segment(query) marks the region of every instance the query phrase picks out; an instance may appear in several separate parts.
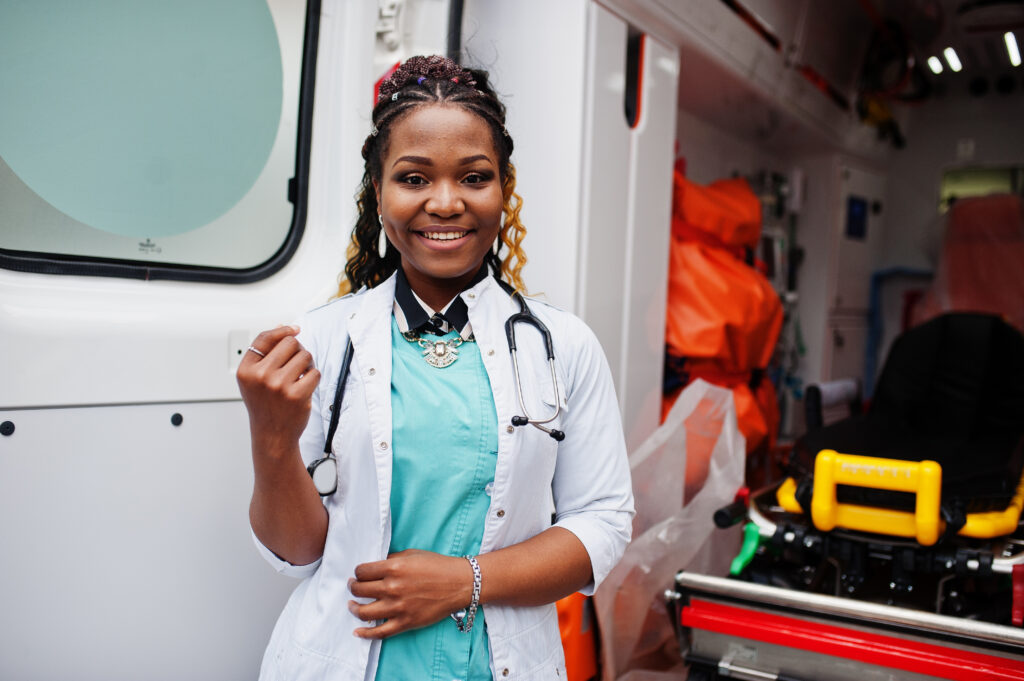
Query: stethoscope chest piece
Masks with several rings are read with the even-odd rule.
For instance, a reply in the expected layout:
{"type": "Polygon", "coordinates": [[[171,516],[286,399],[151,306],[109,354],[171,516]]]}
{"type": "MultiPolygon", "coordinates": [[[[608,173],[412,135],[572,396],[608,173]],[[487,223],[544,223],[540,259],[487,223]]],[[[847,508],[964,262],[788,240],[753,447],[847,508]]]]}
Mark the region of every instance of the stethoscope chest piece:
{"type": "Polygon", "coordinates": [[[333,454],[329,454],[328,456],[318,459],[307,466],[307,470],[311,477],[315,487],[320,496],[328,496],[334,493],[337,488],[338,476],[337,461],[333,454]]]}

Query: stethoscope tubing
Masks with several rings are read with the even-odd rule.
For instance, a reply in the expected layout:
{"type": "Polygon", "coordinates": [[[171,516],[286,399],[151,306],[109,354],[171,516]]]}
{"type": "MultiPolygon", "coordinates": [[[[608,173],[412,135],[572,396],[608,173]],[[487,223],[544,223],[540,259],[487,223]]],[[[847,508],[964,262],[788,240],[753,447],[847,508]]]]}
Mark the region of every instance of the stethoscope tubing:
{"type": "Polygon", "coordinates": [[[549,330],[530,310],[523,295],[517,291],[513,295],[518,301],[521,309],[506,320],[505,327],[506,335],[513,366],[513,373],[515,385],[522,416],[517,415],[512,417],[511,422],[513,426],[533,425],[560,443],[565,437],[565,432],[542,425],[549,423],[558,417],[561,411],[561,400],[555,368],[555,360],[553,342],[549,330]],[[517,358],[517,347],[515,335],[515,324],[524,322],[533,326],[541,335],[544,341],[554,394],[555,408],[551,416],[543,419],[531,418],[526,408],[517,358]]]}

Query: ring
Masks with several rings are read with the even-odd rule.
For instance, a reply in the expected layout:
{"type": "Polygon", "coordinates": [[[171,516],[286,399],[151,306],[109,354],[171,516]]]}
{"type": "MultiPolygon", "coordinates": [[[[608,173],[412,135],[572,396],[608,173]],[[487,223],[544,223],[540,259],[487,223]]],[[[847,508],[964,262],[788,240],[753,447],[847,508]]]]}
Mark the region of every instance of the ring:
{"type": "Polygon", "coordinates": [[[257,349],[251,345],[249,346],[248,346],[247,350],[252,352],[258,355],[262,358],[266,356],[265,353],[257,349]]]}

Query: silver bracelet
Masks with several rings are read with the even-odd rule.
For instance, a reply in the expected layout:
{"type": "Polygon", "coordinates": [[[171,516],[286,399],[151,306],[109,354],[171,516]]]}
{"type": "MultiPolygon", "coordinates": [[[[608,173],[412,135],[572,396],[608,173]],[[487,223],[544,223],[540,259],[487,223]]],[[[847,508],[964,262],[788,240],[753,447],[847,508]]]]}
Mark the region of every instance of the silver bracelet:
{"type": "Polygon", "coordinates": [[[468,633],[472,628],[478,607],[481,588],[481,570],[475,556],[464,556],[472,568],[473,572],[473,586],[471,600],[468,608],[455,612],[450,615],[456,623],[457,627],[460,632],[468,633]]]}

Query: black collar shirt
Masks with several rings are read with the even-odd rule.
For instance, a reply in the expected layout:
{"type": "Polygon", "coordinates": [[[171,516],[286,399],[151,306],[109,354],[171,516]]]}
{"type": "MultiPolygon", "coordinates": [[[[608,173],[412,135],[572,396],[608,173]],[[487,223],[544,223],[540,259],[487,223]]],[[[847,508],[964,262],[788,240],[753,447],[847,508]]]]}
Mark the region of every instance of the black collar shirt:
{"type": "MultiPolygon", "coordinates": [[[[396,271],[396,285],[393,312],[400,332],[405,335],[411,332],[421,335],[427,334],[444,335],[455,329],[464,340],[472,340],[473,336],[468,314],[468,307],[460,295],[456,295],[441,311],[435,311],[418,297],[412,289],[401,267],[396,271]]],[[[485,264],[467,285],[464,290],[474,287],[488,276],[488,269],[485,264]]]]}

